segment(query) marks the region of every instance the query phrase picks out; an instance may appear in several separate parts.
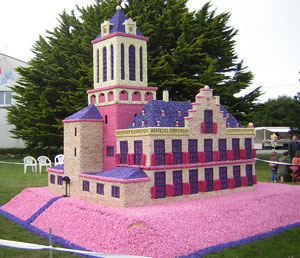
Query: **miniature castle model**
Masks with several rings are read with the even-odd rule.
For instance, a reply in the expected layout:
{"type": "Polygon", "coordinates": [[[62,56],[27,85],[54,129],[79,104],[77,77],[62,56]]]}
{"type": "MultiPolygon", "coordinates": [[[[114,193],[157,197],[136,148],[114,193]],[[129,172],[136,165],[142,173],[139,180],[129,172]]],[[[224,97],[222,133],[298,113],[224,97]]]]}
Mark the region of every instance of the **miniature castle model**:
{"type": "Polygon", "coordinates": [[[123,207],[147,205],[188,199],[211,195],[251,189],[256,184],[255,165],[255,151],[253,147],[254,128],[242,128],[238,122],[219,102],[219,97],[213,96],[213,90],[206,86],[195,97],[195,102],[191,103],[187,102],[169,101],[167,92],[164,92],[163,100],[156,100],[157,87],[147,87],[147,38],[143,36],[131,19],[126,18],[118,5],[116,12],[110,21],[102,22],[101,32],[93,42],[94,89],[87,90],[89,105],[64,120],[64,147],[65,163],[49,169],[49,190],[54,193],[103,204],[123,207]]]}

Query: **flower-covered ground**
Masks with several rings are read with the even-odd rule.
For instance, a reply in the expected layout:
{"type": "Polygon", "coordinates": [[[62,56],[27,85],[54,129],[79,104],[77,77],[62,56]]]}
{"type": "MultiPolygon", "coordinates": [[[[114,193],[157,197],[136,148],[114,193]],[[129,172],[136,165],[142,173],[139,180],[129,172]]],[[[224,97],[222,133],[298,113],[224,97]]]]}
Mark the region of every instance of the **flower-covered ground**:
{"type": "Polygon", "coordinates": [[[199,255],[252,241],[278,233],[296,225],[300,225],[300,186],[265,183],[258,183],[255,190],[218,196],[167,204],[163,204],[145,207],[121,208],[103,206],[71,198],[57,198],[48,192],[47,187],[32,189],[27,189],[0,208],[0,213],[12,219],[19,218],[25,226],[33,231],[48,232],[51,227],[53,234],[63,240],[88,250],[104,253],[127,254],[155,257],[171,257],[187,255],[200,257],[199,255]]]}

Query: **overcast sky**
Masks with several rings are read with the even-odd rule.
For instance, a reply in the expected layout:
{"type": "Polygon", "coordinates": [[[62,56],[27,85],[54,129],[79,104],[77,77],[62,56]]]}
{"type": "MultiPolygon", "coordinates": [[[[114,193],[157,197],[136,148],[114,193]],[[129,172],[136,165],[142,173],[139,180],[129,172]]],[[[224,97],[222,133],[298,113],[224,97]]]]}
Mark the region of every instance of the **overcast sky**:
{"type": "MultiPolygon", "coordinates": [[[[299,31],[300,19],[299,11],[300,9],[300,0],[211,0],[212,8],[217,10],[217,14],[225,11],[232,13],[229,25],[240,31],[236,39],[236,52],[240,59],[244,59],[244,64],[253,73],[255,77],[251,86],[244,94],[259,86],[263,86],[264,95],[259,100],[265,102],[269,98],[276,98],[281,95],[295,96],[300,90],[300,73],[300,35],[299,31]]],[[[33,56],[31,49],[39,35],[46,36],[46,30],[51,30],[58,25],[57,19],[59,14],[65,9],[69,13],[76,5],[83,6],[94,3],[94,0],[53,0],[49,1],[33,0],[20,1],[18,0],[11,0],[2,2],[1,8],[0,23],[1,28],[0,47],[0,53],[5,54],[26,61],[30,60],[33,56]]],[[[189,0],[188,7],[192,10],[199,10],[207,1],[201,0],[189,0]]]]}

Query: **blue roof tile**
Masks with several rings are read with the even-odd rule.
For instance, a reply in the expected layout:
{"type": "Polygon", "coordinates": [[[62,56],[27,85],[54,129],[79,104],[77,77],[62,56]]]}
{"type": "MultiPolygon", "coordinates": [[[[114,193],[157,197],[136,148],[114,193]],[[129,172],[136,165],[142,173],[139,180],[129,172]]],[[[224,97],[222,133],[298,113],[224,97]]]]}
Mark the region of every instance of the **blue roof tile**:
{"type": "Polygon", "coordinates": [[[66,118],[63,120],[70,120],[87,119],[103,119],[103,118],[97,108],[96,108],[94,104],[90,104],[90,105],[77,112],[66,118]]]}
{"type": "MultiPolygon", "coordinates": [[[[188,110],[192,108],[192,103],[188,102],[171,101],[167,102],[160,100],[153,100],[148,102],[132,121],[127,128],[128,129],[134,128],[151,127],[156,127],[156,121],[160,121],[160,127],[184,127],[184,117],[188,117],[188,110]],[[162,115],[161,110],[164,110],[164,115],[162,115]],[[178,114],[178,111],[181,111],[181,115],[178,114]],[[142,121],[144,121],[144,126],[142,126],[142,121]],[[176,126],[176,121],[178,121],[178,126],[176,126]],[[143,110],[144,116],[142,113],[143,110]]],[[[223,106],[220,106],[220,111],[223,111],[223,117],[226,117],[226,126],[233,128],[238,124],[238,127],[241,127],[241,124],[231,115],[229,113],[223,106]]]]}
{"type": "Polygon", "coordinates": [[[144,171],[142,169],[138,168],[135,168],[123,166],[114,169],[108,170],[104,172],[94,173],[86,173],[84,174],[89,174],[91,175],[105,177],[109,178],[126,179],[149,178],[148,177],[144,171]]]}
{"type": "MultiPolygon", "coordinates": [[[[117,10],[116,12],[111,19],[110,22],[112,24],[110,28],[110,34],[117,32],[120,32],[125,33],[125,25],[122,24],[128,19],[121,10],[117,10]]],[[[136,35],[140,36],[144,36],[143,35],[137,28],[136,30],[136,35]]],[[[98,34],[95,40],[101,38],[101,34],[102,33],[98,34]]]]}

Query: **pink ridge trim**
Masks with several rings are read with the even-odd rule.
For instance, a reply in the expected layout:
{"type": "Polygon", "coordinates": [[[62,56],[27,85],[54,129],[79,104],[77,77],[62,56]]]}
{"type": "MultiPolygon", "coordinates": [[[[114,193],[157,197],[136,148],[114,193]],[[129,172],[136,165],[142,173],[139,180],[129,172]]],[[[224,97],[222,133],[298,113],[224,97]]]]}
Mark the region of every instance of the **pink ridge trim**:
{"type": "Polygon", "coordinates": [[[215,166],[226,165],[237,164],[254,163],[255,161],[255,159],[250,159],[246,160],[236,160],[228,161],[208,162],[201,163],[185,164],[170,165],[156,166],[151,166],[133,165],[129,167],[136,167],[148,170],[157,170],[172,169],[187,168],[204,167],[215,166]]]}
{"type": "Polygon", "coordinates": [[[135,35],[128,34],[120,32],[117,32],[113,33],[109,35],[96,39],[91,41],[92,44],[94,44],[101,41],[111,38],[115,36],[120,36],[132,38],[138,39],[146,41],[149,41],[149,38],[147,37],[135,35]]]}
{"type": "Polygon", "coordinates": [[[197,112],[197,110],[191,109],[189,109],[188,112],[197,112]]]}
{"type": "Polygon", "coordinates": [[[201,103],[195,102],[193,102],[192,105],[201,105],[201,103]]]}
{"type": "Polygon", "coordinates": [[[192,117],[184,117],[185,120],[192,120],[192,117]]]}
{"type": "Polygon", "coordinates": [[[132,183],[136,183],[149,181],[152,179],[150,178],[145,178],[127,179],[110,178],[99,176],[89,175],[85,174],[81,174],[78,176],[91,179],[101,180],[100,181],[112,182],[125,183],[123,184],[132,183]]]}
{"type": "Polygon", "coordinates": [[[64,174],[64,170],[54,169],[52,168],[48,168],[47,170],[48,172],[52,172],[60,174],[64,174]]]}
{"type": "Polygon", "coordinates": [[[101,119],[73,119],[71,120],[62,120],[63,123],[80,122],[102,122],[105,120],[101,119]]]}
{"type": "Polygon", "coordinates": [[[216,106],[222,106],[220,104],[216,104],[216,106]]]}
{"type": "Polygon", "coordinates": [[[152,91],[156,91],[159,89],[156,87],[138,86],[122,85],[111,85],[113,86],[102,87],[100,88],[87,90],[86,93],[92,93],[107,90],[119,88],[126,89],[134,89],[139,90],[152,91]]]}
{"type": "MultiPolygon", "coordinates": [[[[205,98],[205,96],[196,96],[196,98],[205,98]]],[[[200,104],[200,103],[199,102],[199,104],[200,104]]]]}

